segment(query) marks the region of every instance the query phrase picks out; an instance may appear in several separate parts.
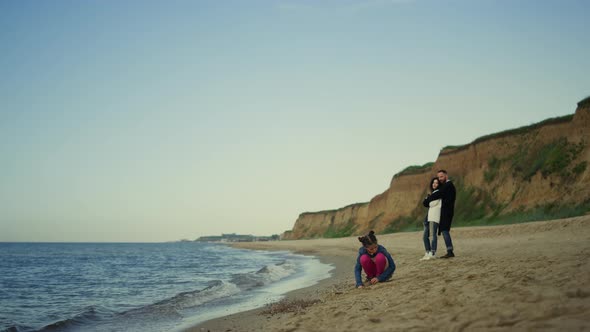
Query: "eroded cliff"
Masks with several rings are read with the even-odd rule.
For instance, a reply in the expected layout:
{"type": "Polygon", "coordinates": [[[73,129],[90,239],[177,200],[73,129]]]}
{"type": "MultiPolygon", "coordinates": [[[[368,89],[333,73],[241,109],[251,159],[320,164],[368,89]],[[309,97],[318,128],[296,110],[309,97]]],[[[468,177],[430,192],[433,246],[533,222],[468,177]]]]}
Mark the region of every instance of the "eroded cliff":
{"type": "Polygon", "coordinates": [[[582,214],[590,210],[590,97],[579,102],[574,115],[549,119],[533,125],[506,131],[482,137],[467,145],[443,148],[435,162],[420,166],[413,166],[393,176],[388,189],[372,198],[369,202],[353,204],[339,209],[300,214],[292,230],[284,233],[282,238],[293,239],[347,236],[364,233],[372,229],[381,233],[417,228],[427,210],[420,203],[427,193],[425,185],[438,169],[446,169],[457,188],[457,198],[454,224],[487,224],[503,218],[512,218],[515,222],[556,216],[582,214]]]}

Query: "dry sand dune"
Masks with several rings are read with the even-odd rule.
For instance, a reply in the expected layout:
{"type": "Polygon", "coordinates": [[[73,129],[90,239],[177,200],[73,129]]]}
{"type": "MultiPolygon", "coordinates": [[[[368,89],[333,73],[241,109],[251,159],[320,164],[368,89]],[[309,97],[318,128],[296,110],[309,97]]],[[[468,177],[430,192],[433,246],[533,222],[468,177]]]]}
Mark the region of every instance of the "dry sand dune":
{"type": "MultiPolygon", "coordinates": [[[[192,331],[417,331],[434,329],[448,331],[499,330],[590,330],[590,215],[567,219],[502,226],[462,228],[455,228],[452,232],[457,257],[445,260],[418,261],[423,254],[420,232],[381,235],[377,238],[390,252],[396,261],[397,269],[391,281],[360,289],[354,289],[353,268],[360,243],[354,238],[289,241],[241,244],[241,247],[275,250],[286,249],[316,255],[336,265],[335,276],[314,287],[293,292],[283,303],[283,311],[299,299],[318,301],[299,312],[269,313],[269,308],[256,310],[216,319],[194,327],[192,331]]],[[[439,237],[439,248],[445,244],[439,237]]]]}

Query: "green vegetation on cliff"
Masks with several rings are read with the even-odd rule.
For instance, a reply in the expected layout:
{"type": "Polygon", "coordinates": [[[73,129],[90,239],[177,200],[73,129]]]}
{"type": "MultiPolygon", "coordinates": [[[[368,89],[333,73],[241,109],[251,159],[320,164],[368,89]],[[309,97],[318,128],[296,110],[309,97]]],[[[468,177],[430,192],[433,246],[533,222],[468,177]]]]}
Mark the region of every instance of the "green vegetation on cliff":
{"type": "Polygon", "coordinates": [[[419,210],[414,210],[413,214],[409,216],[401,216],[392,220],[382,232],[379,232],[382,234],[393,233],[401,231],[414,231],[418,230],[422,228],[422,224],[426,215],[426,209],[424,209],[421,217],[415,213],[419,210]]]}
{"type": "Polygon", "coordinates": [[[550,118],[534,124],[507,130],[484,136],[478,138],[469,144],[453,146],[446,146],[442,148],[443,153],[454,153],[466,149],[470,146],[476,144],[489,140],[503,137],[521,135],[529,133],[543,126],[570,122],[573,118],[573,114],[565,116],[550,118]]]}
{"type": "Polygon", "coordinates": [[[342,227],[335,227],[332,223],[324,233],[322,237],[327,238],[333,238],[348,237],[354,234],[355,229],[356,230],[357,226],[355,223],[353,218],[352,218],[348,220],[348,222],[342,227]]]}
{"type": "Polygon", "coordinates": [[[350,208],[354,208],[361,207],[370,203],[366,202],[358,202],[360,203],[355,203],[336,209],[327,210],[323,210],[315,212],[304,212],[300,214],[300,216],[311,215],[319,214],[323,214],[336,213],[336,212],[345,210],[350,208]]]}
{"type": "MultiPolygon", "coordinates": [[[[464,186],[458,183],[457,188],[457,199],[453,227],[477,226],[510,224],[534,221],[557,219],[578,216],[590,213],[590,199],[579,205],[568,205],[550,204],[538,205],[530,209],[526,209],[522,208],[508,213],[502,213],[505,206],[495,201],[488,192],[479,188],[464,186]]],[[[422,224],[428,209],[420,205],[411,216],[402,216],[391,221],[386,228],[381,232],[382,234],[398,232],[422,230],[422,224]]]]}
{"type": "Polygon", "coordinates": [[[577,103],[578,107],[589,107],[590,105],[590,96],[587,97],[579,102],[577,103]]]}
{"type": "MultiPolygon", "coordinates": [[[[553,126],[574,121],[574,115],[551,118],[531,125],[483,136],[466,145],[448,146],[441,151],[442,163],[448,163],[456,152],[474,148],[456,158],[476,158],[475,163],[468,161],[468,165],[477,169],[464,169],[456,172],[465,178],[453,177],[457,192],[453,227],[505,224],[570,217],[590,213],[590,199],[576,194],[574,200],[568,193],[587,193],[587,189],[580,189],[580,181],[587,178],[588,162],[587,156],[588,136],[581,133],[579,125],[586,125],[586,114],[581,115],[573,127],[571,136],[566,126],[553,126]],[[540,190],[551,190],[539,200],[539,204],[535,205],[535,194],[540,190]],[[480,150],[478,144],[497,138],[501,140],[486,143],[480,150]],[[548,137],[559,137],[549,142],[548,137]],[[548,198],[555,201],[544,203],[548,198]],[[480,160],[482,155],[489,160],[480,160]]],[[[372,219],[364,220],[358,224],[354,218],[334,223],[334,217],[311,235],[308,229],[299,229],[300,233],[312,237],[345,237],[372,229],[379,230],[383,233],[420,230],[427,210],[418,200],[415,204],[410,201],[411,206],[405,206],[403,211],[412,211],[406,215],[392,217],[397,211],[383,211],[384,205],[366,206],[372,219]]],[[[424,175],[433,172],[434,161],[421,165],[412,165],[395,174],[393,178],[411,175],[424,175]]],[[[344,209],[361,207],[370,203],[355,203],[344,208],[309,213],[314,214],[322,213],[328,214],[317,219],[325,219],[344,209]]],[[[590,97],[578,102],[578,107],[590,107],[590,97]]],[[[385,206],[396,206],[391,202],[387,201],[385,206]]],[[[409,177],[405,183],[413,180],[409,177]]],[[[417,196],[414,190],[412,197],[417,196]]]]}
{"type": "Polygon", "coordinates": [[[530,181],[539,171],[545,179],[552,174],[558,174],[563,180],[574,179],[585,171],[587,164],[586,160],[573,165],[573,163],[586,146],[581,142],[576,144],[568,142],[566,138],[560,138],[548,144],[535,148],[522,143],[517,152],[506,158],[500,159],[494,156],[488,160],[487,168],[484,172],[484,179],[488,184],[497,179],[501,168],[505,163],[509,163],[508,168],[512,170],[512,174],[515,178],[530,181]]]}
{"type": "MultiPolygon", "coordinates": [[[[522,153],[525,151],[518,151],[521,152],[513,156],[513,162],[512,167],[513,171],[519,175],[525,180],[529,181],[536,174],[540,172],[545,179],[551,174],[557,174],[563,178],[567,178],[571,175],[570,166],[573,160],[575,160],[584,147],[583,143],[575,144],[569,143],[566,138],[562,138],[543,146],[534,153],[522,153]]],[[[521,147],[521,150],[527,149],[529,147],[521,147]]]]}
{"type": "MultiPolygon", "coordinates": [[[[508,202],[501,203],[494,197],[495,187],[505,181],[529,181],[537,174],[541,174],[542,178],[546,179],[550,176],[556,176],[564,182],[574,182],[586,169],[587,161],[575,162],[586,146],[584,142],[576,143],[569,142],[566,138],[561,138],[543,145],[532,146],[524,142],[518,147],[517,152],[504,158],[493,156],[488,160],[484,176],[486,187],[476,187],[467,185],[464,179],[458,178],[453,179],[457,192],[453,226],[464,226],[504,224],[569,217],[590,213],[590,199],[584,204],[573,206],[555,204],[538,205],[533,208],[527,209],[522,208],[515,211],[505,212],[504,210],[517,195],[520,187],[514,192],[508,202]]],[[[415,208],[409,216],[402,216],[390,221],[381,233],[387,233],[403,231],[413,231],[421,229],[423,220],[428,210],[418,201],[415,208]]]]}
{"type": "Polygon", "coordinates": [[[583,215],[590,213],[590,199],[588,201],[580,205],[562,205],[552,204],[538,205],[531,209],[520,209],[503,215],[486,217],[478,220],[462,220],[457,222],[453,221],[453,225],[458,227],[467,226],[476,226],[493,225],[510,224],[534,221],[538,221],[565,218],[583,215]]]}
{"type": "Polygon", "coordinates": [[[431,170],[433,165],[434,165],[434,162],[429,162],[422,165],[415,165],[409,166],[404,169],[400,172],[394,175],[394,178],[396,178],[403,175],[406,175],[421,174],[431,170]]]}

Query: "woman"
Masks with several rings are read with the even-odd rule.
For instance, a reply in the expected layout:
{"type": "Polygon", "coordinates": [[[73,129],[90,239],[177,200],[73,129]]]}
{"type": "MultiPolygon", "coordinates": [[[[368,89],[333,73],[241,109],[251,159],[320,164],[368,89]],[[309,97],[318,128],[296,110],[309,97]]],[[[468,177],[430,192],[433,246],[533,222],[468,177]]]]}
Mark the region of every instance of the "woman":
{"type": "Polygon", "coordinates": [[[355,270],[356,288],[363,288],[364,285],[361,276],[361,270],[365,271],[368,281],[372,284],[376,284],[390,279],[395,270],[395,264],[392,257],[385,248],[377,243],[374,231],[371,230],[367,235],[359,237],[357,239],[364,245],[359,250],[355,270]]]}
{"type": "MultiPolygon", "coordinates": [[[[430,202],[427,216],[424,222],[424,227],[423,240],[426,253],[420,260],[427,260],[436,258],[437,242],[437,233],[439,226],[441,211],[442,204],[441,199],[437,199],[430,202]],[[430,243],[430,234],[432,234],[432,243],[430,243]]],[[[430,189],[431,193],[429,196],[438,191],[440,183],[437,177],[434,177],[430,183],[430,189]]]]}

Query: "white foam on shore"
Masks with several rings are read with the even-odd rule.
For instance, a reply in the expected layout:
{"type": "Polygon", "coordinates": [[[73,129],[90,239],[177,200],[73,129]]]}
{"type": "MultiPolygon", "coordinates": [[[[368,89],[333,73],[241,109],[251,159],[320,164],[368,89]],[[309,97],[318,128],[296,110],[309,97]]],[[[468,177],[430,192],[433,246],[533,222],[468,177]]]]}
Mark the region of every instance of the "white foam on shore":
{"type": "Polygon", "coordinates": [[[286,278],[278,282],[272,284],[265,288],[264,291],[277,296],[281,297],[285,294],[291,291],[312,286],[324,279],[331,277],[331,272],[334,268],[332,265],[321,263],[320,260],[314,257],[315,258],[309,258],[302,261],[302,268],[304,272],[291,278],[286,278]]]}
{"type": "Polygon", "coordinates": [[[194,313],[188,317],[184,318],[182,324],[172,331],[183,331],[189,328],[209,320],[241,312],[260,308],[268,304],[279,301],[289,292],[295,290],[312,286],[323,280],[332,276],[331,272],[334,268],[333,265],[321,263],[320,260],[314,257],[292,254],[288,254],[289,263],[291,263],[291,259],[298,264],[297,272],[282,279],[255,290],[238,294],[222,301],[216,305],[194,313]]]}

